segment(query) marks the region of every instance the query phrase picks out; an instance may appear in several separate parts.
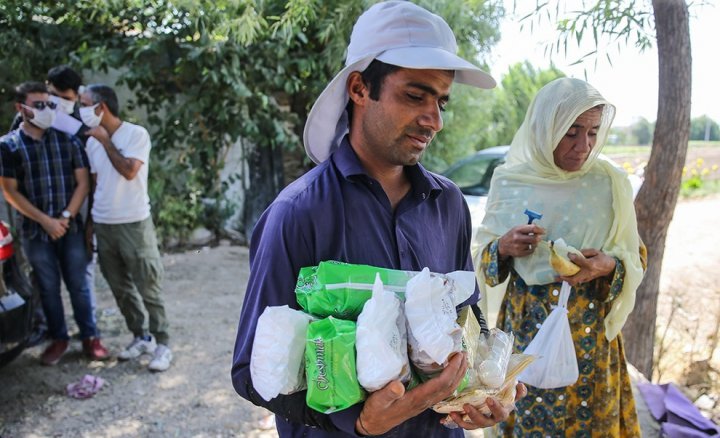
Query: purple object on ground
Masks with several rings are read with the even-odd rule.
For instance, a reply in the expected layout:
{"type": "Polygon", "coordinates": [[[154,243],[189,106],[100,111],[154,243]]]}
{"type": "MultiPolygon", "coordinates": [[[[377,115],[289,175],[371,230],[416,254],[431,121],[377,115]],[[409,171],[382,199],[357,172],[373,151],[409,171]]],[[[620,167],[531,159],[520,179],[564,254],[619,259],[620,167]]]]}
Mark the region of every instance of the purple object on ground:
{"type": "Polygon", "coordinates": [[[84,399],[89,398],[96,394],[105,384],[105,380],[100,377],[87,374],[79,382],[68,384],[66,388],[68,396],[78,399],[84,399]]]}
{"type": "Polygon", "coordinates": [[[638,383],[637,386],[644,398],[652,415],[662,426],[663,436],[674,438],[715,437],[720,437],[720,428],[710,420],[704,417],[693,403],[672,384],[657,385],[649,383],[638,383]]]}

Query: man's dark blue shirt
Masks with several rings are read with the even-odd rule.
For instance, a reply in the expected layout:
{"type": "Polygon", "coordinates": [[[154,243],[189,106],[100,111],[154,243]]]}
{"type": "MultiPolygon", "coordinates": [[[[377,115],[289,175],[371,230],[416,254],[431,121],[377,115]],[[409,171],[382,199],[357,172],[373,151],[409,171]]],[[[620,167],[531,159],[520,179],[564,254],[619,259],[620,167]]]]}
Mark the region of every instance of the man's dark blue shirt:
{"type": "MultiPolygon", "coordinates": [[[[29,202],[49,216],[57,218],[70,202],[77,184],[74,173],[76,169],[89,167],[82,143],[78,138],[50,128],[45,130],[41,139],[37,141],[19,128],[0,138],[0,176],[17,180],[19,192],[25,196],[29,202]]],[[[38,223],[27,218],[22,219],[22,237],[30,239],[38,237],[46,241],[50,238],[38,223]]],[[[79,218],[75,217],[71,222],[71,232],[77,231],[79,218]]]]}
{"type": "MultiPolygon", "coordinates": [[[[470,213],[459,189],[446,178],[428,172],[420,165],[406,167],[405,171],[411,183],[411,189],[394,210],[381,185],[367,174],[346,138],[331,157],[285,188],[261,217],[252,236],[250,250],[251,271],[238,328],[232,372],[233,386],[241,396],[276,413],[277,427],[281,437],[332,437],[355,436],[355,423],[363,404],[327,416],[313,411],[305,405],[305,391],[288,396],[281,395],[269,402],[264,401],[252,387],[249,366],[257,319],[267,306],[287,305],[298,310],[294,289],[300,268],[328,260],[414,271],[427,267],[432,271],[443,273],[458,270],[473,270],[470,253],[471,237],[470,213]]],[[[414,437],[463,437],[462,429],[450,430],[439,424],[442,416],[429,410],[391,430],[387,436],[414,437]]],[[[478,300],[477,290],[467,303],[474,303],[478,300]]]]}

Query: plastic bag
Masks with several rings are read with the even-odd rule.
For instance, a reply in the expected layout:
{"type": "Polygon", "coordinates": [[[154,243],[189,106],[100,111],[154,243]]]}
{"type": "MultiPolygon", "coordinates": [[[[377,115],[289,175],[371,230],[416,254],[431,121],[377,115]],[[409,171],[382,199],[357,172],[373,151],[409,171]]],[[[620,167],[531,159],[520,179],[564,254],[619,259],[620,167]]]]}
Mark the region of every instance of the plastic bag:
{"type": "Polygon", "coordinates": [[[376,275],[380,275],[382,281],[386,289],[399,294],[404,293],[407,282],[415,274],[411,272],[388,269],[365,265],[343,263],[334,261],[322,261],[317,266],[301,268],[295,291],[298,304],[309,313],[322,317],[332,316],[348,320],[356,320],[366,302],[372,295],[372,290],[376,275]]]}
{"type": "MultiPolygon", "coordinates": [[[[442,369],[451,354],[462,350],[462,329],[456,322],[457,317],[456,306],[462,303],[470,297],[474,291],[474,276],[471,282],[464,282],[461,273],[451,273],[455,275],[461,275],[458,282],[451,276],[440,276],[432,273],[426,268],[408,282],[406,293],[405,312],[408,324],[408,341],[411,361],[422,373],[433,374],[442,369]]],[[[468,272],[468,278],[474,273],[468,272]]]]}
{"type": "MultiPolygon", "coordinates": [[[[405,291],[409,280],[420,273],[416,271],[407,271],[383,268],[367,265],[351,264],[334,261],[324,261],[315,266],[301,268],[295,290],[297,302],[307,312],[320,317],[332,316],[343,319],[355,321],[362,310],[365,303],[371,297],[375,277],[379,274],[385,289],[395,293],[401,300],[405,300],[405,291]]],[[[432,274],[452,281],[458,288],[468,292],[468,298],[475,290],[475,280],[474,273],[470,271],[456,271],[446,274],[432,274]]]]}
{"type": "Polygon", "coordinates": [[[558,306],[552,310],[534,337],[523,353],[538,356],[537,360],[524,370],[520,376],[519,380],[535,387],[546,389],[558,388],[572,385],[577,381],[579,374],[576,353],[567,315],[567,302],[572,288],[567,282],[563,282],[559,297],[558,306]]]}
{"type": "Polygon", "coordinates": [[[365,304],[357,320],[356,346],[357,356],[357,373],[359,383],[367,390],[372,392],[381,389],[389,382],[398,379],[404,382],[410,381],[411,373],[407,353],[407,343],[404,312],[402,312],[401,303],[394,293],[384,289],[379,274],[377,274],[373,290],[372,298],[365,304]]]}
{"type": "Polygon", "coordinates": [[[478,378],[479,383],[488,388],[499,388],[504,382],[509,360],[511,356],[513,347],[514,337],[512,333],[508,334],[497,328],[492,328],[488,334],[481,334],[478,344],[478,353],[473,366],[478,378]]]}
{"type": "Polygon", "coordinates": [[[306,400],[308,406],[318,411],[326,414],[345,409],[365,399],[365,393],[359,384],[357,377],[355,344],[356,338],[356,323],[329,317],[328,318],[310,323],[307,331],[305,352],[306,356],[306,371],[308,388],[306,400]]]}
{"type": "Polygon", "coordinates": [[[312,317],[297,310],[285,306],[270,306],[265,309],[258,320],[251,357],[250,369],[253,386],[263,399],[268,401],[280,394],[289,394],[305,388],[305,373],[304,354],[306,331],[312,317]]]}

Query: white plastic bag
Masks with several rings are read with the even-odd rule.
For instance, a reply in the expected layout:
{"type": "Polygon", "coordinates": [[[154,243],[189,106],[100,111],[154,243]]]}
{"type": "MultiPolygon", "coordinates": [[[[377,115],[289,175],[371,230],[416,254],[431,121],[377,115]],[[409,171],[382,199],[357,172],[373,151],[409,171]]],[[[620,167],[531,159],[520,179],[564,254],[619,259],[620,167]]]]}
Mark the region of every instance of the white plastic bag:
{"type": "Polygon", "coordinates": [[[579,376],[577,358],[567,315],[567,302],[572,288],[567,282],[563,282],[560,292],[558,305],[548,316],[533,339],[523,353],[537,356],[537,360],[524,370],[519,377],[519,380],[535,387],[546,389],[559,388],[574,384],[579,376]]]}
{"type": "Polygon", "coordinates": [[[371,299],[366,302],[357,320],[356,341],[357,358],[356,363],[358,382],[368,391],[373,392],[382,388],[391,381],[397,379],[407,381],[411,377],[409,363],[407,355],[407,340],[405,330],[405,319],[401,307],[401,303],[394,293],[385,289],[379,275],[377,273],[371,299]]]}
{"type": "Polygon", "coordinates": [[[306,388],[304,359],[306,331],[312,317],[300,311],[284,306],[267,306],[258,320],[251,356],[250,368],[253,385],[262,398],[268,401],[280,394],[289,394],[306,388]]]}
{"type": "Polygon", "coordinates": [[[408,282],[406,291],[405,312],[408,328],[408,340],[411,361],[421,372],[431,374],[442,369],[451,353],[462,351],[462,330],[456,322],[457,317],[456,306],[468,299],[474,291],[475,280],[472,272],[456,272],[443,276],[431,273],[428,268],[425,268],[408,282]]]}

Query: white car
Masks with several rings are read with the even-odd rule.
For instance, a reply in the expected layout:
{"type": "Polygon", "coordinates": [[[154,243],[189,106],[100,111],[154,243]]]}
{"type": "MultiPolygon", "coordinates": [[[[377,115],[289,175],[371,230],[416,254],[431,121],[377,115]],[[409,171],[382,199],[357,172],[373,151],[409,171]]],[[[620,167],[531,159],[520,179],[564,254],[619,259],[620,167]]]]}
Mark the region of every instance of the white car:
{"type": "MultiPolygon", "coordinates": [[[[506,145],[493,147],[482,150],[453,164],[443,174],[457,185],[463,193],[471,213],[473,236],[484,218],[488,194],[493,173],[496,168],[504,163],[510,147],[506,145]]],[[[633,196],[636,196],[643,182],[642,178],[637,175],[629,174],[629,178],[633,189],[633,196]]]]}

